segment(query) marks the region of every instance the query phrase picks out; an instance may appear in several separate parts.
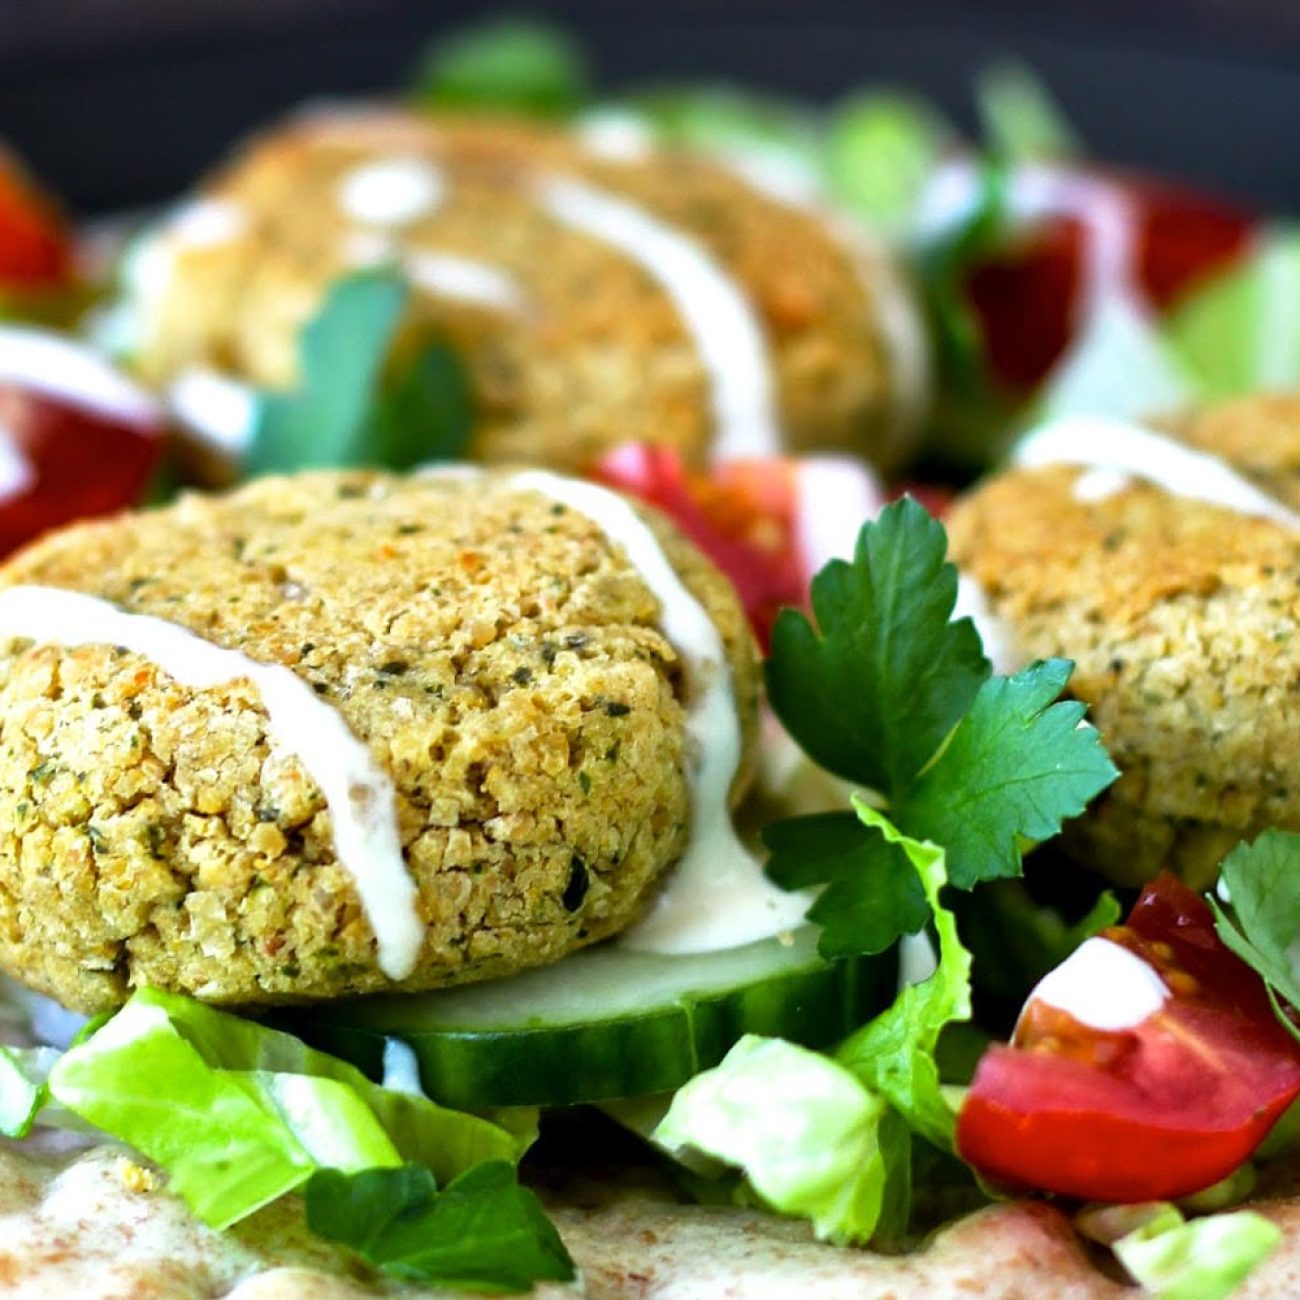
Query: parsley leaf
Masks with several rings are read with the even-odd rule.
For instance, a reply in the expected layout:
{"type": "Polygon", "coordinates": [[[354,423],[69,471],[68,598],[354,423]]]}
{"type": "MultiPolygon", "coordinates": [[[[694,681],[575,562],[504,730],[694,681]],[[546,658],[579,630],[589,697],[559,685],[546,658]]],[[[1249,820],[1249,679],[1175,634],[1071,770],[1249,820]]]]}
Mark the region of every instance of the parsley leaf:
{"type": "Polygon", "coordinates": [[[919,876],[901,847],[867,827],[853,812],[831,813],[787,819],[765,828],[762,837],[771,854],[766,873],[782,888],[795,890],[818,884],[830,884],[808,911],[807,918],[823,927],[818,951],[827,958],[885,951],[903,934],[919,931],[929,918],[930,910],[919,876]]]}
{"type": "Polygon", "coordinates": [[[1080,727],[1086,707],[1077,701],[1056,701],[1073,670],[1069,661],[1055,659],[1034,664],[1009,678],[994,677],[983,683],[970,709],[940,756],[921,776],[892,810],[896,823],[910,835],[942,844],[948,852],[952,884],[968,890],[981,881],[1021,874],[1020,839],[1043,840],[1058,834],[1063,820],[1081,813],[1089,801],[1119,776],[1093,727],[1080,727]]]}
{"type": "Polygon", "coordinates": [[[545,118],[566,116],[580,109],[589,97],[589,74],[583,50],[559,27],[529,19],[503,18],[455,34],[437,43],[423,58],[412,88],[417,100],[431,109],[493,111],[545,118]]]}
{"type": "Polygon", "coordinates": [[[393,268],[375,268],[349,275],[332,284],[317,314],[303,327],[300,339],[301,386],[295,391],[263,393],[245,467],[248,473],[287,472],[309,467],[374,465],[402,470],[426,460],[451,458],[462,452],[472,429],[473,410],[468,381],[450,348],[440,340],[428,343],[406,356],[389,377],[387,362],[410,296],[402,274],[393,268]]]}
{"type": "Polygon", "coordinates": [[[812,604],[818,627],[796,610],[782,610],[774,628],[766,678],[773,709],[802,748],[823,767],[896,800],[967,710],[989,668],[971,620],[950,621],[957,593],[956,567],[945,561],[945,529],[914,501],[906,497],[888,507],[859,533],[854,562],[832,561],[812,581],[812,604]]]}
{"type": "Polygon", "coordinates": [[[1300,983],[1292,964],[1291,949],[1300,936],[1300,835],[1273,829],[1262,832],[1253,842],[1238,844],[1221,863],[1220,879],[1231,901],[1229,913],[1212,894],[1208,898],[1216,916],[1216,930],[1223,942],[1264,979],[1281,1023],[1300,1039],[1300,1031],[1278,1005],[1278,997],[1300,1009],[1300,983]]]}
{"type": "Polygon", "coordinates": [[[571,1258],[533,1193],[517,1184],[512,1168],[505,1162],[489,1161],[465,1171],[440,1192],[432,1174],[421,1165],[371,1169],[349,1175],[334,1169],[318,1171],[307,1184],[305,1197],[308,1227],[319,1236],[343,1243],[390,1276],[487,1292],[525,1292],[540,1280],[569,1281],[576,1275],[571,1258]]]}

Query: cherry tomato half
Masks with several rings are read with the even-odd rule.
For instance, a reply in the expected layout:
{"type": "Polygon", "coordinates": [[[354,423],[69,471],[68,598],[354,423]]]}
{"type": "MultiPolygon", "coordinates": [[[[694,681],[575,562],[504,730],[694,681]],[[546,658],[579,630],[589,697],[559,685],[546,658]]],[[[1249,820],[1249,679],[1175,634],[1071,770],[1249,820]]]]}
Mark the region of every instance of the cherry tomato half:
{"type": "Polygon", "coordinates": [[[69,282],[72,266],[72,245],[68,230],[53,205],[27,179],[13,159],[0,151],[0,287],[22,293],[59,287],[69,282]]]}
{"type": "Polygon", "coordinates": [[[849,558],[859,526],[878,511],[884,500],[878,485],[866,466],[848,457],[773,458],[734,461],[715,466],[706,474],[687,471],[678,455],[669,449],[636,444],[617,449],[596,466],[594,476],[603,482],[626,491],[663,511],[726,573],[737,590],[761,645],[766,650],[773,622],[781,607],[807,607],[811,578],[831,557],[849,558]]]}
{"type": "Polygon", "coordinates": [[[0,326],[0,554],[7,553],[49,529],[83,517],[110,513],[138,502],[161,458],[162,420],[151,400],[82,346],[51,332],[0,326]]]}
{"type": "Polygon", "coordinates": [[[1122,1202],[1173,1199],[1210,1187],[1247,1160],[1300,1090],[1300,1047],[1274,1016],[1261,980],[1220,942],[1205,901],[1167,874],[1146,888],[1124,926],[1112,927],[1088,942],[1031,993],[1010,1046],[995,1046],[983,1056],[958,1118],[957,1144],[960,1154],[980,1172],[1009,1184],[1095,1200],[1122,1202]],[[1107,989],[1098,973],[1127,971],[1107,989]],[[1059,977],[1073,962],[1076,970],[1068,981],[1059,977]],[[1108,956],[1090,945],[1114,945],[1108,956]]]}

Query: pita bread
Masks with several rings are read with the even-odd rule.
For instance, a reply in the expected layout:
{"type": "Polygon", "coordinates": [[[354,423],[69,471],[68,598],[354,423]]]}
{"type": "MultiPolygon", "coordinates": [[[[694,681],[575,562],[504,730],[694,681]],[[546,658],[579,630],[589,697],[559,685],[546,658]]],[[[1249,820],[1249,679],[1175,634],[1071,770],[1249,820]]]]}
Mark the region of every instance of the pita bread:
{"type": "MultiPolygon", "coordinates": [[[[815,1243],[805,1225],[756,1212],[676,1204],[655,1191],[586,1181],[548,1195],[549,1207],[582,1273],[575,1285],[539,1287],[535,1300],[582,1296],[605,1300],[763,1300],[797,1294],[804,1300],[857,1300],[861,1297],[999,1297],[1003,1300],[1099,1300],[1133,1294],[1075,1235],[1065,1214],[1045,1203],[1019,1202],[982,1210],[943,1229],[923,1250],[895,1257],[815,1243]]],[[[39,1144],[0,1146],[0,1293],[15,1297],[100,1300],[227,1297],[231,1300],[336,1300],[378,1296],[446,1297],[453,1292],[386,1281],[344,1252],[308,1233],[297,1200],[288,1197],[222,1235],[204,1228],[162,1184],[163,1180],[111,1145],[58,1150],[39,1144]]],[[[1284,1227],[1288,1238],[1282,1249],[1254,1273],[1238,1295],[1256,1300],[1300,1295],[1300,1196],[1263,1202],[1257,1207],[1284,1227]]]]}

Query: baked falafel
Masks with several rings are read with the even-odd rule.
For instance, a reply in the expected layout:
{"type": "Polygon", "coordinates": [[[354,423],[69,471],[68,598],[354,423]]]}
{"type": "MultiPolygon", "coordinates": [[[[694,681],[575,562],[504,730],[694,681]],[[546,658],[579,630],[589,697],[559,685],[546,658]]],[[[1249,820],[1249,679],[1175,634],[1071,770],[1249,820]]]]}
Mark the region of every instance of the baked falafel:
{"type": "Polygon", "coordinates": [[[478,407],[472,455],[491,462],[529,462],[581,469],[621,442],[642,441],[677,448],[690,462],[809,448],[850,449],[892,469],[911,447],[924,383],[923,341],[915,310],[889,258],[821,213],[780,202],[716,163],[696,156],[640,151],[614,157],[563,131],[500,119],[434,118],[395,109],[353,107],[307,113],[258,138],[141,242],[127,261],[126,294],[116,317],[138,374],[160,388],[217,373],[260,387],[290,388],[298,376],[297,332],[319,306],[330,283],[361,265],[400,266],[413,292],[407,336],[447,339],[467,366],[478,407]]]}
{"type": "Polygon", "coordinates": [[[1156,479],[1107,462],[1108,423],[1050,427],[1023,443],[1022,463],[990,479],[958,502],[948,523],[953,559],[983,592],[1003,654],[1020,663],[1053,655],[1076,661],[1069,691],[1085,702],[1123,776],[1080,817],[1066,826],[1064,844],[1081,860],[1126,885],[1139,884],[1168,867],[1199,889],[1212,883],[1219,861],[1237,842],[1270,826],[1300,829],[1300,752],[1295,739],[1300,718],[1300,514],[1300,396],[1272,396],[1232,401],[1129,433],[1167,463],[1156,479]]]}
{"type": "MultiPolygon", "coordinates": [[[[260,480],[225,497],[186,496],[169,508],[71,528],[36,543],[0,569],[0,791],[0,968],[83,1012],[113,1007],[146,982],[220,1003],[274,1003],[489,978],[543,963],[622,930],[643,911],[657,881],[683,854],[692,820],[690,702],[683,650],[659,629],[666,611],[623,545],[591,518],[539,490],[536,476],[448,474],[416,477],[327,472],[260,480]],[[347,858],[343,833],[358,799],[380,823],[386,796],[399,871],[408,871],[419,934],[402,970],[384,961],[380,918],[357,875],[383,856],[383,843],[347,858]],[[42,639],[43,628],[70,602],[71,630],[42,639]],[[276,723],[276,703],[307,722],[295,730],[276,723]],[[119,644],[141,629],[147,653],[119,644]],[[208,670],[205,660],[224,653],[235,665],[208,670]],[[344,794],[328,798],[329,772],[344,794]]],[[[731,585],[662,519],[638,508],[671,568],[724,645],[742,742],[728,797],[738,798],[747,783],[760,686],[753,640],[731,585]]]]}

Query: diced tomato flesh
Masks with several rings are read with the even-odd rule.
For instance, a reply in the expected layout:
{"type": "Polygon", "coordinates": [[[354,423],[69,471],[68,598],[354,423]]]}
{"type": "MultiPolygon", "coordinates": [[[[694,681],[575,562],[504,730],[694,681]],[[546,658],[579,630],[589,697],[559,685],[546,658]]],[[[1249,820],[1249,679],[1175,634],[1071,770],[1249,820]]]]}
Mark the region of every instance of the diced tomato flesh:
{"type": "Polygon", "coordinates": [[[26,182],[17,169],[0,154],[0,287],[23,292],[54,288],[67,284],[72,272],[72,245],[69,232],[52,205],[26,182]]]}

